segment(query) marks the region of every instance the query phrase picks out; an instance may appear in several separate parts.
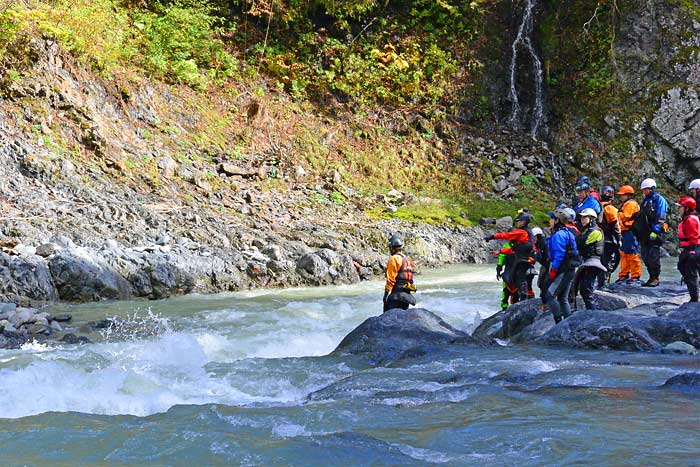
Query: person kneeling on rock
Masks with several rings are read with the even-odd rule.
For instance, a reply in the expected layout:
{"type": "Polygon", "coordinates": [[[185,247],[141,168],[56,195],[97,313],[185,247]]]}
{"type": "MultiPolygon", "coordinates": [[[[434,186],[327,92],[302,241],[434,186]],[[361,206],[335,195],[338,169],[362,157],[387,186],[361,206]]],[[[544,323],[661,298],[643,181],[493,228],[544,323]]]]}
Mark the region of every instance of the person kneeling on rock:
{"type": "Polygon", "coordinates": [[[386,281],[383,302],[383,312],[395,308],[408,309],[409,305],[415,305],[416,301],[412,293],[416,291],[416,287],[413,281],[413,263],[411,258],[402,252],[403,246],[403,240],[397,235],[393,235],[389,240],[389,247],[391,256],[386,267],[386,281]]]}
{"type": "Polygon", "coordinates": [[[570,213],[561,208],[549,213],[550,217],[550,226],[552,233],[548,245],[550,264],[547,289],[545,295],[545,302],[552,313],[556,324],[570,316],[571,310],[568,298],[576,269],[580,262],[574,234],[566,227],[570,220],[570,213]]]}
{"type": "Polygon", "coordinates": [[[681,250],[677,266],[687,287],[690,297],[690,302],[698,302],[698,256],[700,253],[700,220],[696,212],[696,202],[693,198],[685,196],[681,198],[678,203],[681,210],[682,220],[678,227],[678,233],[681,250]]]}

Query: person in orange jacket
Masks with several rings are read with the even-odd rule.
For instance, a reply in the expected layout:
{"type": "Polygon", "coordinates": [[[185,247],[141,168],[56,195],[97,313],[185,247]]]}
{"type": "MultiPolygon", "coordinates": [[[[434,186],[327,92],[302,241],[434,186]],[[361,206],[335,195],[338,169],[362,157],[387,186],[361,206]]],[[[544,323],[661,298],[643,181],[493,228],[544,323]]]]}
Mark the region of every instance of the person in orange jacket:
{"type": "Polygon", "coordinates": [[[397,235],[393,235],[389,240],[389,247],[391,255],[386,267],[386,281],[383,302],[384,303],[383,310],[385,312],[393,308],[408,309],[409,305],[415,305],[416,301],[412,294],[416,289],[413,280],[413,263],[411,257],[402,253],[403,245],[403,240],[397,235]]]}
{"type": "Polygon", "coordinates": [[[601,258],[601,262],[607,271],[601,271],[598,278],[598,285],[601,289],[609,279],[612,273],[619,266],[620,258],[621,232],[618,217],[618,209],[612,203],[616,191],[610,186],[604,186],[602,190],[601,205],[603,209],[598,224],[602,230],[604,235],[604,252],[601,258]]]}
{"type": "Polygon", "coordinates": [[[633,198],[635,193],[633,187],[629,185],[624,185],[619,188],[617,195],[623,203],[618,211],[618,219],[622,237],[620,270],[616,283],[621,283],[626,282],[632,284],[641,284],[642,267],[639,252],[639,244],[632,230],[635,219],[640,209],[639,205],[633,198]]]}

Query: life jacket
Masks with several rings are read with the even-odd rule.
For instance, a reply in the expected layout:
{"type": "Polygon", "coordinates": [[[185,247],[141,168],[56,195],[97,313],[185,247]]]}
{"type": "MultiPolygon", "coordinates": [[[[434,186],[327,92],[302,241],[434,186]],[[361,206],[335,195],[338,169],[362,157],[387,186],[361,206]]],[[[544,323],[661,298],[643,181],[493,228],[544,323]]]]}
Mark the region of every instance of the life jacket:
{"type": "Polygon", "coordinates": [[[589,225],[576,240],[579,253],[584,259],[593,258],[598,258],[602,257],[604,249],[604,238],[602,230],[597,226],[593,225],[589,225]],[[589,237],[595,230],[601,232],[601,239],[596,242],[588,244],[586,243],[589,237]]]}
{"type": "Polygon", "coordinates": [[[700,219],[697,214],[693,212],[685,216],[679,225],[678,230],[680,245],[681,248],[694,247],[700,244],[700,219]]]}
{"type": "Polygon", "coordinates": [[[403,259],[402,264],[397,274],[397,275],[392,292],[399,291],[414,292],[416,288],[413,281],[413,276],[414,272],[412,260],[409,256],[404,255],[403,253],[399,253],[403,259]]]}
{"type": "Polygon", "coordinates": [[[525,229],[528,234],[528,241],[524,243],[522,242],[518,242],[513,245],[513,250],[515,257],[515,264],[524,262],[534,264],[535,247],[533,240],[534,237],[531,229],[525,229]]]}
{"type": "Polygon", "coordinates": [[[635,219],[632,229],[635,234],[641,241],[645,240],[649,233],[653,231],[653,226],[660,224],[662,232],[666,232],[669,226],[665,223],[667,212],[659,212],[661,204],[667,205],[666,201],[658,193],[654,192],[651,196],[643,199],[640,209],[635,219]]]}
{"type": "Polygon", "coordinates": [[[612,206],[611,202],[607,201],[602,203],[603,209],[600,215],[598,224],[602,231],[606,240],[610,240],[618,236],[619,232],[619,223],[617,214],[617,210],[612,206]],[[608,218],[608,212],[610,212],[609,206],[615,211],[614,220],[610,221],[608,218]]]}

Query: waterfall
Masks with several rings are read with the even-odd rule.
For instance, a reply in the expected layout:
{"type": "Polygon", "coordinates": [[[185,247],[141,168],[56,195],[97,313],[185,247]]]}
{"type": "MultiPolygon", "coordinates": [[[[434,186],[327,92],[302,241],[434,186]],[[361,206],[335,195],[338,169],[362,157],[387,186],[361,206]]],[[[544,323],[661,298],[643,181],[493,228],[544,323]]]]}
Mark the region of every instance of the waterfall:
{"type": "Polygon", "coordinates": [[[516,72],[519,48],[524,48],[531,58],[532,65],[534,69],[534,83],[535,99],[530,128],[530,132],[533,137],[536,137],[544,115],[543,104],[543,69],[542,64],[532,44],[532,34],[534,27],[533,13],[536,6],[536,0],[527,0],[516,37],[512,44],[512,56],[510,66],[510,95],[512,103],[512,109],[510,119],[511,128],[521,128],[523,124],[522,120],[522,110],[519,99],[516,81],[516,72]]]}

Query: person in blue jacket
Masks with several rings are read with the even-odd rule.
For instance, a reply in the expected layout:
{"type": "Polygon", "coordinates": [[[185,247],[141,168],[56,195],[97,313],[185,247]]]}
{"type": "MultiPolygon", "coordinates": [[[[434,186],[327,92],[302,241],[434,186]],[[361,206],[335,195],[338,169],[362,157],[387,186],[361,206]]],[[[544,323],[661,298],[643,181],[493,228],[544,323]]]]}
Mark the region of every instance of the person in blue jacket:
{"type": "Polygon", "coordinates": [[[567,225],[570,221],[570,214],[564,209],[557,209],[550,213],[550,226],[552,234],[548,242],[548,250],[550,265],[548,276],[548,284],[545,295],[544,302],[552,313],[556,324],[571,315],[571,308],[568,299],[576,268],[580,263],[575,237],[567,225]]]}
{"type": "Polygon", "coordinates": [[[588,208],[593,209],[598,216],[602,211],[602,207],[599,201],[591,195],[591,188],[589,178],[584,176],[580,177],[575,188],[578,202],[574,206],[574,210],[576,214],[579,230],[581,229],[580,216],[581,211],[588,208]]]}
{"type": "Polygon", "coordinates": [[[661,195],[656,192],[656,181],[649,178],[642,181],[641,186],[643,197],[640,209],[633,223],[632,229],[640,244],[641,256],[649,274],[648,280],[641,285],[647,287],[655,287],[659,285],[659,278],[661,270],[660,257],[660,248],[663,242],[667,228],[666,220],[668,209],[668,203],[661,195]]]}

